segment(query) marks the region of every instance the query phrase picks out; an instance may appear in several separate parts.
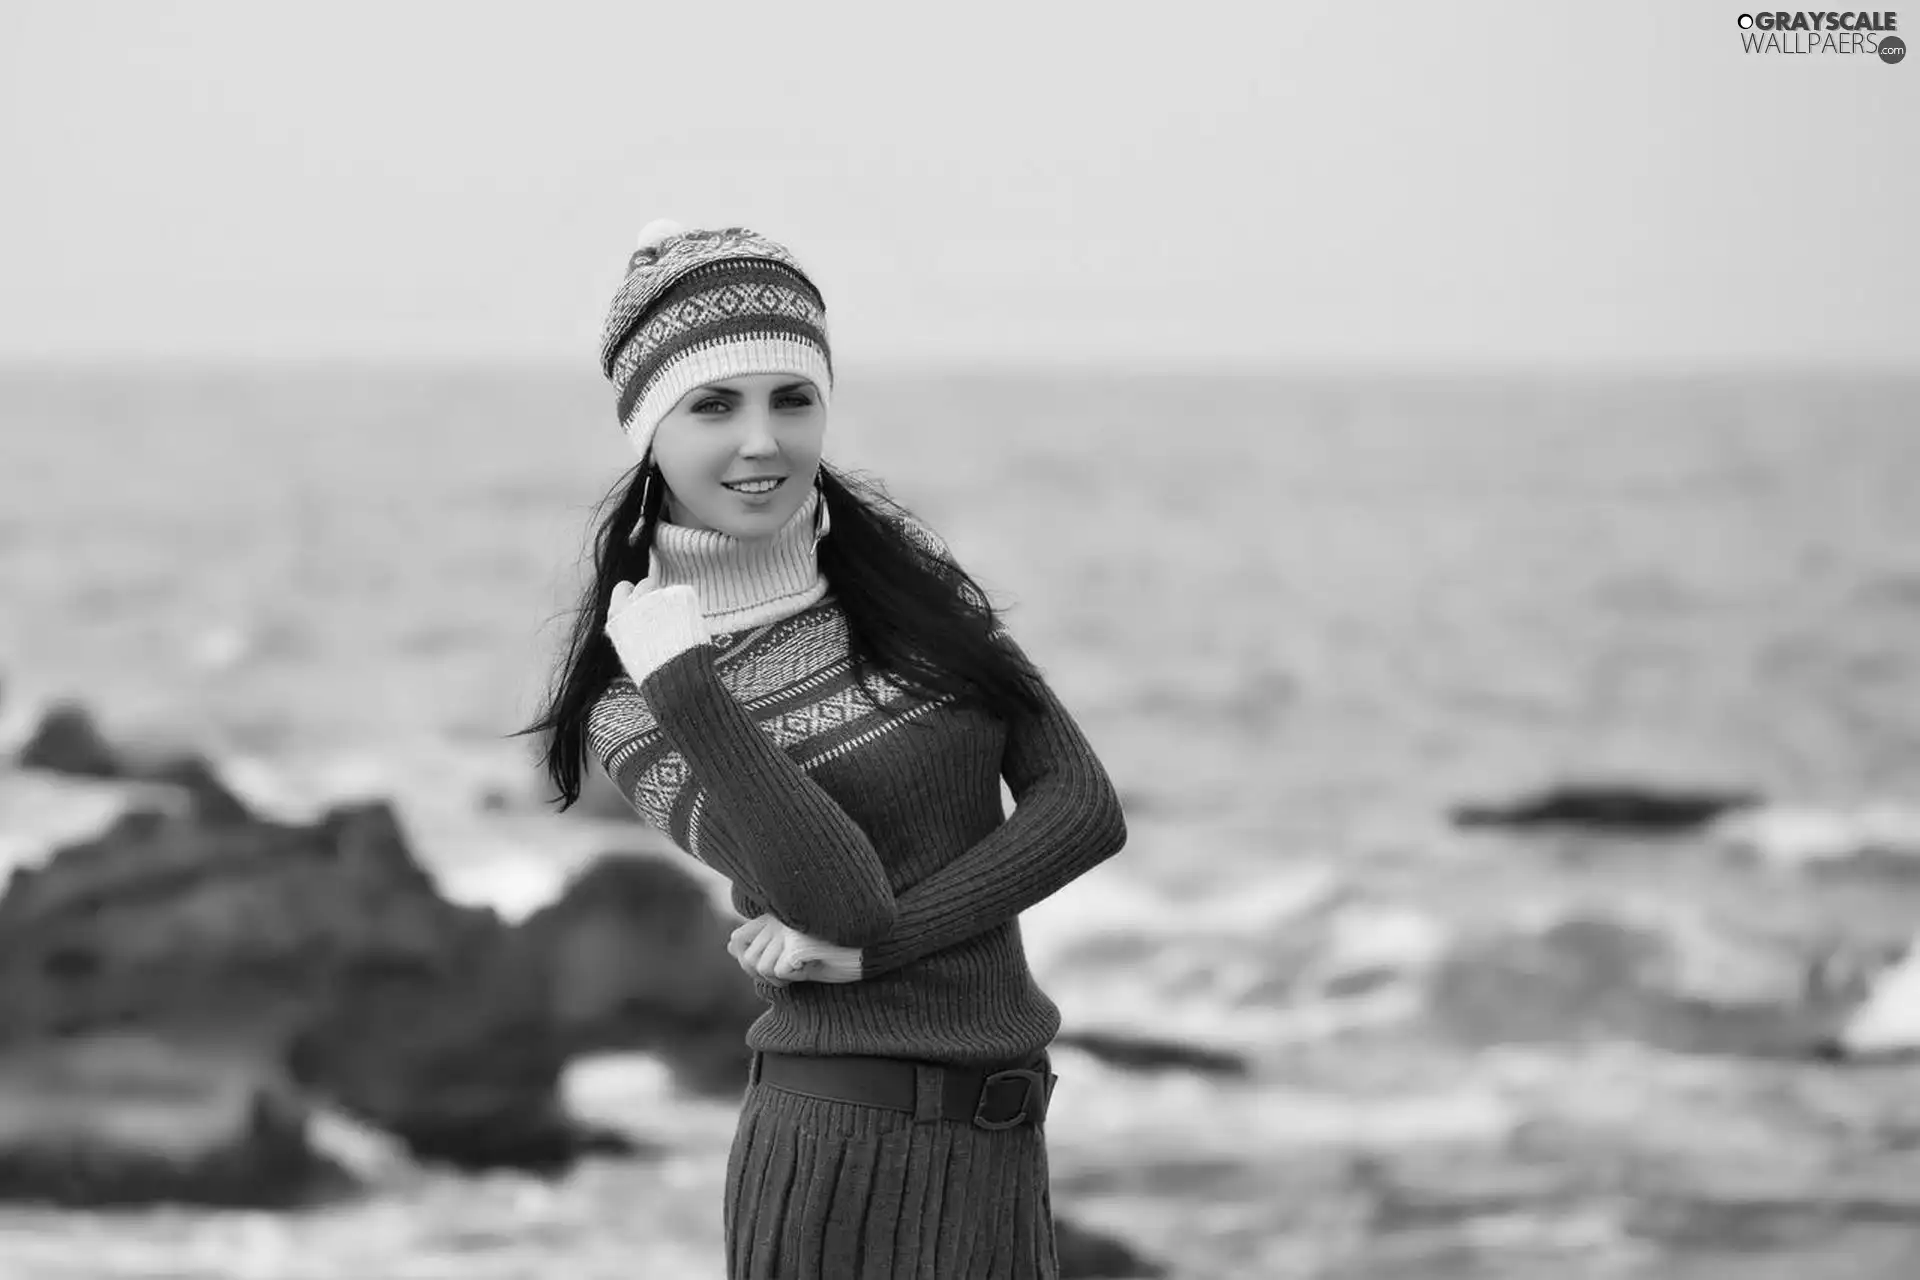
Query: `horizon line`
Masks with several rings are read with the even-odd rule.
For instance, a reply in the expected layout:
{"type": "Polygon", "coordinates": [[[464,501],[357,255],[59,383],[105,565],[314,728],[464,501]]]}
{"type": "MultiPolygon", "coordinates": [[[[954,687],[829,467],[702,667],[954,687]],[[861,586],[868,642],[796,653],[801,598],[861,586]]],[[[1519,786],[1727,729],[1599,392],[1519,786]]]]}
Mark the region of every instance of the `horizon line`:
{"type": "MultiPolygon", "coordinates": [[[[1743,358],[1602,358],[1554,361],[1520,356],[1467,359],[1402,357],[1338,358],[1300,356],[1262,361],[1232,360],[1098,361],[1064,358],[1050,360],[885,358],[836,361],[835,382],[844,386],[849,376],[884,379],[1003,378],[1054,377],[1148,380],[1218,378],[1236,380],[1296,377],[1472,377],[1610,378],[1615,377],[1920,378],[1920,357],[1908,363],[1883,360],[1793,360],[1761,354],[1743,358]]],[[[180,355],[149,353],[29,353],[0,351],[0,372],[124,374],[132,376],[302,374],[351,370],[374,374],[490,374],[604,380],[592,358],[576,361],[548,357],[487,354],[338,352],[309,355],[294,353],[205,352],[180,355]]]]}

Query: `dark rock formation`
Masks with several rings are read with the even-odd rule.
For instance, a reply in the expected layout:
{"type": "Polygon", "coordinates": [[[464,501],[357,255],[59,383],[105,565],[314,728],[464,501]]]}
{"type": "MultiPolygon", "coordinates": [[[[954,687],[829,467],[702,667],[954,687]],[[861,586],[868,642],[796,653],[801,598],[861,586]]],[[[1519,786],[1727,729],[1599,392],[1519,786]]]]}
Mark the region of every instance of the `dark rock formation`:
{"type": "Polygon", "coordinates": [[[1450,811],[1454,824],[1464,827],[1573,827],[1616,832],[1645,833],[1679,833],[1697,830],[1728,812],[1757,805],[1761,798],[1750,793],[1681,790],[1620,785],[1558,787],[1507,804],[1462,804],[1450,811]]]}
{"type": "Polygon", "coordinates": [[[279,1067],[245,1044],[166,1040],[144,1035],[101,1035],[46,1041],[0,1050],[0,1199],[36,1201],[75,1206],[109,1206],[168,1201],[253,1207],[298,1205],[351,1187],[351,1178],[307,1146],[305,1104],[279,1067]]]}
{"type": "Polygon", "coordinates": [[[727,1097],[745,1084],[744,1030],[764,1007],[726,948],[729,926],[689,872],[654,857],[605,857],[523,927],[447,901],[411,853],[393,810],[383,803],[339,807],[308,827],[253,817],[204,761],[186,754],[145,759],[107,744],[83,709],[66,706],[48,715],[21,758],[34,768],[176,786],[191,800],[173,813],[136,807],[99,836],[59,850],[42,868],[16,870],[0,899],[0,1051],[34,1052],[70,1037],[133,1029],[169,1042],[185,1036],[244,1040],[261,1060],[285,1064],[295,1084],[403,1141],[417,1157],[471,1167],[563,1168],[580,1154],[638,1150],[625,1136],[577,1125],[558,1104],[558,1075],[569,1055],[609,1047],[657,1051],[691,1087],[727,1097]]]}
{"type": "Polygon", "coordinates": [[[310,827],[130,814],[96,839],[61,850],[43,869],[16,871],[0,901],[0,1048],[110,1029],[139,1028],[169,1037],[186,1031],[247,1039],[265,1053],[285,1052],[298,1081],[409,1143],[420,1155],[468,1163],[551,1164],[574,1138],[553,1101],[564,1050],[550,1012],[545,974],[516,933],[491,914],[448,904],[413,858],[390,808],[376,804],[338,808],[310,827]]]}
{"type": "Polygon", "coordinates": [[[80,705],[61,702],[50,708],[35,731],[21,748],[18,757],[20,766],[95,778],[123,778],[119,756],[99,731],[91,715],[80,705]]]}
{"type": "Polygon", "coordinates": [[[726,947],[732,925],[716,911],[706,890],[685,871],[663,858],[609,855],[598,860],[571,883],[556,902],[534,914],[519,929],[529,947],[544,958],[551,1006],[568,1054],[623,1049],[644,1049],[659,1053],[686,1087],[714,1096],[736,1096],[746,1085],[745,1029],[766,1007],[726,947]]]}
{"type": "Polygon", "coordinates": [[[1250,1071],[1244,1056],[1234,1052],[1127,1032],[1125,1031],[1061,1031],[1054,1044],[1078,1048],[1113,1066],[1140,1071],[1189,1070],[1216,1077],[1245,1077],[1250,1071]]]}
{"type": "Polygon", "coordinates": [[[118,749],[106,740],[85,708],[75,703],[58,703],[50,709],[18,754],[19,766],[83,777],[156,783],[176,788],[184,793],[197,820],[210,825],[244,823],[251,818],[244,804],[224,785],[215,769],[204,758],[190,753],[130,752],[118,749]]]}

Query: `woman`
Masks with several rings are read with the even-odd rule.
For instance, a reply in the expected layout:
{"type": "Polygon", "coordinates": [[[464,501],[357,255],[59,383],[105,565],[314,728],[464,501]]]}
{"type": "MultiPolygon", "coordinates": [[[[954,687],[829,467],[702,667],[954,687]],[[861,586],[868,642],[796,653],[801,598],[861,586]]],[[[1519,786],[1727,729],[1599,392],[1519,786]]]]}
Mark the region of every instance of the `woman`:
{"type": "Polygon", "coordinates": [[[1045,1050],[1059,1029],[1059,1010],[1032,980],[1016,916],[1122,848],[1127,834],[1115,791],[1083,735],[941,540],[877,491],[856,488],[821,461],[832,379],[822,297],[786,248],[747,229],[687,230],[664,220],[646,227],[609,312],[600,356],[640,465],[597,533],[595,577],[548,707],[533,728],[551,734],[546,764],[565,808],[575,802],[589,751],[641,814],[732,881],[734,906],[746,920],[729,945],[770,1006],[747,1032],[754,1063],[727,1169],[724,1218],[729,1277],[1048,1277],[1057,1275],[1043,1121],[1054,1078],[1045,1050]],[[1001,808],[1002,777],[1018,802],[1011,817],[1001,808]]]}

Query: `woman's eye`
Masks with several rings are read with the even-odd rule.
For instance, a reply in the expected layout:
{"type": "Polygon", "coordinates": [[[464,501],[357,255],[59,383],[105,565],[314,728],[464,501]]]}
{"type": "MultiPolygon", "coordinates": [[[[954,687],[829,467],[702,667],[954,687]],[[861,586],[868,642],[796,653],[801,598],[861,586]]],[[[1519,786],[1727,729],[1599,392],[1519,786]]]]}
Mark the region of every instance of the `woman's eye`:
{"type": "MultiPolygon", "coordinates": [[[[732,403],[720,398],[710,398],[694,403],[690,412],[697,414],[705,414],[708,410],[729,411],[732,403]]],[[[811,398],[804,395],[789,395],[776,398],[775,408],[805,409],[813,405],[811,398]]]]}

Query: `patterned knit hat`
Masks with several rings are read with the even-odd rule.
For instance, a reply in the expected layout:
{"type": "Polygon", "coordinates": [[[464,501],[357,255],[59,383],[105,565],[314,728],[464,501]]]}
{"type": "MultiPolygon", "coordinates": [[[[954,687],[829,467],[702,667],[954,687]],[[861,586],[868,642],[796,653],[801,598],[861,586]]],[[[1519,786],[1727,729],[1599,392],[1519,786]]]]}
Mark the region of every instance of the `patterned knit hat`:
{"type": "Polygon", "coordinates": [[[658,219],[643,228],[623,280],[610,305],[602,336],[601,369],[615,387],[619,420],[637,454],[645,458],[658,423],[694,387],[737,375],[787,373],[812,380],[826,406],[832,377],[823,297],[786,247],[744,227],[692,231],[671,220],[658,219]]]}

